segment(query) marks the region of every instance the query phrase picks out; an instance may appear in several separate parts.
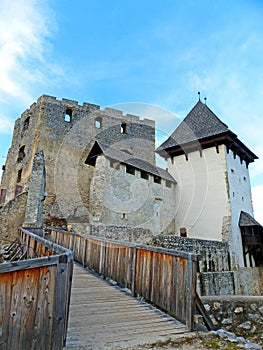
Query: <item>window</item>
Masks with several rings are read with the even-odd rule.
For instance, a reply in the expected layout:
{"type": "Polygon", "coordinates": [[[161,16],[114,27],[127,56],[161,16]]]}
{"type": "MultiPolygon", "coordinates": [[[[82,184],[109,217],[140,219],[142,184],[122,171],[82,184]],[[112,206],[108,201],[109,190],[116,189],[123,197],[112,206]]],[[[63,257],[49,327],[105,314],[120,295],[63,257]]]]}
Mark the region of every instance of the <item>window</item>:
{"type": "Polygon", "coordinates": [[[95,120],[95,125],[94,123],[95,127],[95,128],[100,129],[102,128],[102,118],[101,117],[97,117],[95,120]]]}
{"type": "Polygon", "coordinates": [[[154,175],[154,182],[158,184],[161,184],[161,177],[154,175]]]}
{"type": "Polygon", "coordinates": [[[4,204],[6,199],[6,189],[1,189],[0,200],[0,204],[4,204]]]}
{"type": "Polygon", "coordinates": [[[18,172],[17,177],[17,182],[19,183],[21,180],[22,174],[22,170],[21,168],[18,172]]]}
{"type": "Polygon", "coordinates": [[[72,120],[72,109],[68,108],[67,107],[66,112],[64,117],[64,121],[70,123],[72,120]]]}
{"type": "Polygon", "coordinates": [[[29,126],[30,118],[31,117],[27,117],[24,122],[23,125],[23,130],[27,130],[29,126]]]}
{"type": "Polygon", "coordinates": [[[135,175],[135,168],[133,166],[127,165],[126,166],[126,173],[128,173],[134,175],[135,175]]]}
{"type": "Polygon", "coordinates": [[[22,194],[22,188],[23,190],[22,186],[18,185],[16,185],[15,190],[15,194],[14,192],[15,196],[15,197],[19,195],[21,192],[22,194]]]}
{"type": "Polygon", "coordinates": [[[142,170],[141,171],[141,178],[148,180],[149,178],[149,174],[146,172],[142,170]]]}
{"type": "Polygon", "coordinates": [[[168,180],[165,181],[166,187],[171,188],[172,186],[172,182],[168,180]]]}
{"type": "Polygon", "coordinates": [[[127,214],[126,213],[122,213],[122,219],[127,219],[127,214]]]}
{"type": "Polygon", "coordinates": [[[22,161],[25,157],[25,145],[24,145],[19,148],[19,149],[17,161],[18,163],[22,162],[22,161]]]}
{"type": "Polygon", "coordinates": [[[187,237],[187,231],[185,227],[181,227],[180,230],[180,236],[183,237],[187,237]]]}
{"type": "Polygon", "coordinates": [[[121,126],[121,134],[126,134],[127,124],[126,123],[122,123],[121,126]]]}

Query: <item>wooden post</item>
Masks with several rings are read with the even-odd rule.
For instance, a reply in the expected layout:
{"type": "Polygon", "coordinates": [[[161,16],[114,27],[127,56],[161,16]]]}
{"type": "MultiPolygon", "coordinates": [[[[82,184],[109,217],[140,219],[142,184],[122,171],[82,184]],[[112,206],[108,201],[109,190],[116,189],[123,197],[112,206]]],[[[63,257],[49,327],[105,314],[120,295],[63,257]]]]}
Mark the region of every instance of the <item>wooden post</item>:
{"type": "Polygon", "coordinates": [[[138,247],[134,246],[133,251],[133,259],[132,272],[132,276],[131,287],[132,295],[135,296],[136,280],[135,282],[136,278],[136,272],[137,256],[137,248],[138,247]]]}
{"type": "Polygon", "coordinates": [[[189,331],[193,331],[193,313],[194,305],[193,294],[193,290],[195,290],[195,285],[193,285],[193,258],[191,253],[189,253],[188,256],[188,260],[187,277],[188,281],[187,282],[187,292],[186,311],[186,326],[189,331]]]}

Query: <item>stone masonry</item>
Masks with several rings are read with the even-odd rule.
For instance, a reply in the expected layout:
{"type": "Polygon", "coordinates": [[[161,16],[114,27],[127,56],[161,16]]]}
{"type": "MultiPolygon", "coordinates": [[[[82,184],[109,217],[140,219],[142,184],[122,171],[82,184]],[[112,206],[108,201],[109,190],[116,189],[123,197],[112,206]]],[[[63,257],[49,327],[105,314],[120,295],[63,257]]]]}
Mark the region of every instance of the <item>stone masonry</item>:
{"type": "Polygon", "coordinates": [[[28,191],[34,158],[37,150],[44,150],[46,174],[46,188],[47,196],[44,202],[43,213],[44,223],[52,224],[52,222],[57,224],[76,221],[76,218],[89,223],[89,189],[94,169],[84,163],[88,152],[95,139],[99,139],[104,144],[110,144],[119,149],[130,152],[133,156],[143,158],[149,162],[154,163],[155,159],[154,151],[155,147],[155,132],[154,121],[147,119],[141,119],[137,116],[129,115],[124,115],[119,111],[108,108],[101,110],[99,106],[87,103],[80,105],[75,101],[66,99],[59,100],[51,96],[43,95],[25,111],[15,123],[12,145],[9,150],[0,190],[5,191],[5,197],[1,199],[3,206],[21,192],[28,191]]]}

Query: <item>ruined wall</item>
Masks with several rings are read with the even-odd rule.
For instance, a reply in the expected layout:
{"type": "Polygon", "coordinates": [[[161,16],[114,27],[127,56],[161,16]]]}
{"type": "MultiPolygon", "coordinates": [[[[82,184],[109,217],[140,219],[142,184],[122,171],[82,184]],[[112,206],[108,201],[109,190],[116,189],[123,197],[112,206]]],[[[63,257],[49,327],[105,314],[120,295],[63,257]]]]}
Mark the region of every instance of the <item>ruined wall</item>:
{"type": "Polygon", "coordinates": [[[30,108],[30,110],[26,110],[15,123],[11,148],[9,149],[4,173],[2,178],[1,189],[6,189],[7,193],[5,203],[14,198],[17,193],[28,190],[28,185],[34,156],[38,145],[39,123],[39,118],[40,106],[35,103],[30,108]],[[16,190],[16,186],[20,186],[18,191],[16,190]]]}
{"type": "Polygon", "coordinates": [[[26,191],[7,203],[0,211],[0,238],[1,244],[8,243],[12,242],[17,236],[18,226],[22,226],[24,219],[26,207],[27,197],[28,195],[26,191]]]}
{"type": "Polygon", "coordinates": [[[28,197],[25,216],[24,223],[24,227],[36,227],[40,228],[43,227],[43,202],[45,198],[45,169],[44,154],[42,150],[41,151],[37,151],[33,161],[32,171],[30,179],[28,197]]]}
{"type": "Polygon", "coordinates": [[[94,169],[88,165],[84,164],[88,153],[96,138],[105,144],[114,144],[115,148],[122,149],[130,152],[132,157],[141,157],[150,162],[154,162],[155,156],[155,134],[154,121],[130,115],[124,115],[119,111],[107,108],[101,111],[99,106],[87,103],[80,105],[76,101],[65,99],[59,100],[51,96],[43,95],[16,121],[11,148],[10,148],[0,189],[7,190],[5,204],[21,191],[28,189],[32,167],[33,159],[37,149],[43,149],[46,168],[46,188],[47,196],[44,203],[43,213],[45,223],[59,222],[76,222],[80,221],[89,222],[89,204],[90,184],[94,169]]]}

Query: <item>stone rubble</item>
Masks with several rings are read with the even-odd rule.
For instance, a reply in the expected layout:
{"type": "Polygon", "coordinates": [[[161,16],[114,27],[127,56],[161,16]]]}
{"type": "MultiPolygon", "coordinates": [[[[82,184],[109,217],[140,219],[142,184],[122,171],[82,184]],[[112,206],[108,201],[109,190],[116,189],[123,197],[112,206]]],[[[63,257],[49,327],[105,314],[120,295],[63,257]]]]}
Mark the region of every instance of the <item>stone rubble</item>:
{"type": "Polygon", "coordinates": [[[233,343],[236,343],[238,347],[242,348],[240,349],[255,350],[262,350],[262,346],[258,344],[254,343],[249,340],[245,339],[244,337],[240,337],[231,332],[227,331],[223,329],[218,329],[220,330],[212,331],[211,333],[229,341],[233,343]]]}

